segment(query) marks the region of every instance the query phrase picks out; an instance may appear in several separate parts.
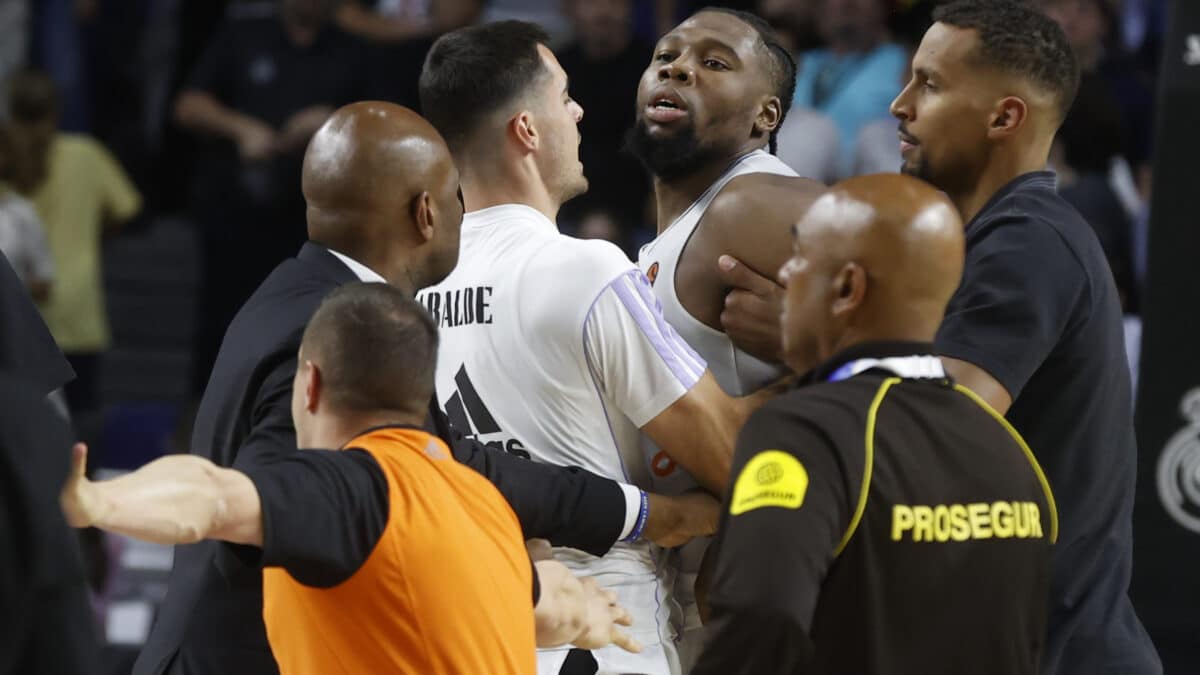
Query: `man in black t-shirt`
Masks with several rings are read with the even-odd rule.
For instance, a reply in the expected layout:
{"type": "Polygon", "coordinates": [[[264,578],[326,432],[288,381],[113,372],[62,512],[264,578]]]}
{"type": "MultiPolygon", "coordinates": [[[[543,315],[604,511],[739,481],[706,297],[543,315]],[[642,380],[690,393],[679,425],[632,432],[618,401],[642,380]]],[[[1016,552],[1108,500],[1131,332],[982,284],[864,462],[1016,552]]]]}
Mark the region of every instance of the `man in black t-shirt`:
{"type": "Polygon", "coordinates": [[[1129,600],[1136,454],[1129,375],[1125,363],[1121,309],[1111,273],[1095,234],[1079,214],[1055,194],[1055,175],[1044,170],[1052,140],[1075,96],[1080,68],[1060,28],[1054,22],[1015,0],[965,0],[940,7],[914,58],[911,80],[891,106],[899,121],[903,172],[924,178],[946,192],[966,221],[967,252],[963,282],[951,302],[935,343],[953,377],[982,396],[1023,434],[1044,467],[1061,507],[1062,531],[1055,558],[1043,674],[1161,674],[1161,663],[1129,600]]]}

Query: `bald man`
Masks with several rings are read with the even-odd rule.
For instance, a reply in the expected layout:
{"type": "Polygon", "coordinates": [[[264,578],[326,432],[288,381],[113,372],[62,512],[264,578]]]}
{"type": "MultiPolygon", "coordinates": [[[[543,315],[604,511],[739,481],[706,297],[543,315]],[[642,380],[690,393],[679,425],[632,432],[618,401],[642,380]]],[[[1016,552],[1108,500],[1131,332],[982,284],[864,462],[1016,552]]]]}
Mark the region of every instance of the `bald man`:
{"type": "MultiPolygon", "coordinates": [[[[298,444],[290,404],[303,328],[327,293],[353,281],[388,283],[406,294],[443,279],[456,264],[462,210],[457,173],[442,137],[423,119],[408,109],[387,103],[366,102],[349,105],[336,112],[311,141],[305,159],[303,178],[310,239],[295,257],[278,266],[241,309],[229,327],[197,415],[191,453],[248,474],[294,454],[298,444]]],[[[166,673],[272,675],[278,672],[262,621],[262,579],[258,548],[214,541],[177,546],[167,594],[156,623],[134,669],[135,675],[166,673]]],[[[624,490],[618,484],[581,470],[535,464],[475,442],[454,431],[434,404],[424,424],[447,444],[456,459],[482,474],[496,486],[517,516],[523,535],[602,554],[619,538],[630,519],[624,490]]],[[[662,499],[647,515],[646,532],[670,542],[694,526],[701,535],[713,527],[694,519],[692,510],[674,509],[672,500],[662,499]]]]}
{"type": "Polygon", "coordinates": [[[779,274],[786,291],[781,350],[790,368],[805,375],[798,389],[764,406],[741,431],[717,540],[707,645],[694,674],[781,673],[855,674],[914,673],[1036,674],[1047,615],[1050,548],[1057,534],[1057,517],[1050,489],[1024,441],[992,408],[946,375],[931,343],[961,276],[964,250],[961,220],[945,197],[920,180],[896,174],[850,179],[831,188],[793,229],[792,256],[779,274]]]}

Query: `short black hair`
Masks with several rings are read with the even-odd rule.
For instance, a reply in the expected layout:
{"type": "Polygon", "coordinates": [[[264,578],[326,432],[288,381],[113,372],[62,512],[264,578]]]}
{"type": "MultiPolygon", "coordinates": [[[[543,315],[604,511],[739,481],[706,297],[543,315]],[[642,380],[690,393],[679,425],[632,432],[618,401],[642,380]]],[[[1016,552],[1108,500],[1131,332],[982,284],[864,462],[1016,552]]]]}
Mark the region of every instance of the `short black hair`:
{"type": "Polygon", "coordinates": [[[385,283],[356,283],[342,286],[326,297],[307,325],[302,341],[301,354],[317,363],[321,370],[325,394],[337,409],[356,412],[397,411],[419,413],[427,407],[433,394],[438,340],[437,329],[424,307],[401,291],[385,283]]]}
{"type": "Polygon", "coordinates": [[[773,155],[777,149],[777,135],[790,108],[794,97],[797,80],[797,67],[795,59],[787,48],[781,41],[777,33],[765,19],[750,12],[722,7],[707,7],[696,12],[714,12],[732,16],[755,29],[760,39],[760,46],[768,56],[769,75],[775,94],[781,101],[781,113],[779,121],[769,140],[769,150],[773,155]]]}
{"type": "Polygon", "coordinates": [[[1015,0],[958,0],[934,9],[933,21],[959,28],[976,30],[980,41],[979,56],[987,65],[1023,78],[1054,95],[1057,100],[1061,123],[1070,108],[1078,90],[1080,78],[1080,65],[1060,25],[1028,4],[1015,0]]]}
{"type": "Polygon", "coordinates": [[[422,114],[442,135],[453,153],[459,151],[484,119],[527,91],[531,84],[548,74],[536,46],[549,43],[549,35],[541,27],[527,22],[510,20],[462,28],[443,35],[431,47],[426,57],[419,80],[419,92],[422,114]]]}
{"type": "Polygon", "coordinates": [[[9,78],[6,95],[9,114],[14,121],[21,123],[38,123],[56,118],[59,110],[59,95],[55,82],[46,72],[32,68],[17,71],[9,78]]]}

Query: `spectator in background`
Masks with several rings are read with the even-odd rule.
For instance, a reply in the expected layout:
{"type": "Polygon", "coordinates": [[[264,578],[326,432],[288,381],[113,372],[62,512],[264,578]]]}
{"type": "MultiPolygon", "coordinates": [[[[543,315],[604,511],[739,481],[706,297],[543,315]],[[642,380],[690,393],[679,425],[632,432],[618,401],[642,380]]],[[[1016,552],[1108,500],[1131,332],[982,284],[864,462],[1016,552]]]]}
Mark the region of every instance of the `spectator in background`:
{"type": "Polygon", "coordinates": [[[0,125],[0,252],[5,255],[19,278],[25,285],[33,299],[38,302],[47,301],[53,277],[54,266],[44,228],[32,203],[16,192],[9,183],[13,152],[10,131],[0,125]]]}
{"type": "Polygon", "coordinates": [[[795,105],[815,109],[832,117],[837,125],[842,139],[841,160],[844,168],[849,169],[854,143],[863,127],[873,121],[889,116],[888,107],[901,88],[902,76],[909,59],[904,48],[888,40],[884,0],[818,0],[818,27],[827,47],[803,52],[798,60],[798,78],[794,101],[795,105]]]}
{"type": "Polygon", "coordinates": [[[592,217],[614,221],[621,234],[619,243],[629,252],[629,232],[644,224],[649,190],[649,178],[638,161],[622,151],[624,133],[635,123],[636,85],[652,55],[653,46],[634,38],[632,23],[632,0],[566,0],[565,7],[575,29],[575,40],[556,55],[564,70],[570,74],[570,94],[585,111],[579,130],[581,135],[580,158],[589,182],[588,192],[564,204],[559,217],[566,229],[578,228],[592,217]]]}
{"type": "MultiPolygon", "coordinates": [[[[830,117],[807,106],[793,104],[778,132],[776,155],[801,176],[816,179],[830,184],[838,181],[842,176],[840,140],[837,125],[830,117]]],[[[767,18],[782,45],[794,54],[801,50],[801,45],[811,45],[813,38],[811,31],[812,7],[808,2],[792,0],[761,0],[757,7],[759,15],[767,18]]]]}
{"type": "MultiPolygon", "coordinates": [[[[4,88],[9,76],[25,66],[28,53],[29,15],[28,0],[2,0],[0,4],[0,91],[4,88]]],[[[0,122],[5,118],[5,111],[0,110],[0,122]]]]}
{"type": "Polygon", "coordinates": [[[345,0],[337,10],[336,17],[337,24],[345,31],[371,41],[383,43],[399,43],[433,38],[443,33],[472,23],[478,18],[483,5],[482,0],[345,0]]]}
{"type": "Polygon", "coordinates": [[[225,329],[239,306],[277,263],[293,254],[305,239],[305,205],[299,188],[302,159],[307,142],[335,108],[355,100],[372,98],[371,61],[366,45],[331,22],[338,0],[279,0],[276,13],[260,18],[229,21],[212,41],[174,105],[176,122],[205,138],[193,177],[191,213],[200,228],[204,259],[193,390],[202,391],[225,329]]]}
{"type": "Polygon", "coordinates": [[[92,411],[97,407],[97,381],[99,357],[111,344],[101,269],[101,236],[132,219],[141,209],[142,199],[119,164],[103,146],[88,136],[58,132],[59,104],[57,89],[48,76],[38,71],[23,71],[11,77],[8,97],[12,159],[10,174],[16,190],[32,201],[46,231],[57,277],[40,308],[52,334],[74,369],[77,379],[66,386],[65,394],[73,413],[92,411]]]}

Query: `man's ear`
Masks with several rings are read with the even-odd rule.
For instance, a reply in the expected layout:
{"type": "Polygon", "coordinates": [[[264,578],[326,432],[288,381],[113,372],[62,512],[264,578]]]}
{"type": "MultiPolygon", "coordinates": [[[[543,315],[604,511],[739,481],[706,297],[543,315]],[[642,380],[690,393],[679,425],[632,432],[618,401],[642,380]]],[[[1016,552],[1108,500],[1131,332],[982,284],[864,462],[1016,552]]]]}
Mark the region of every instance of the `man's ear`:
{"type": "Polygon", "coordinates": [[[762,134],[768,135],[778,128],[783,117],[783,107],[779,98],[775,96],[770,96],[763,102],[755,121],[755,129],[762,134]]]}
{"type": "Polygon", "coordinates": [[[1021,98],[1014,96],[1007,96],[1000,100],[996,105],[989,118],[988,137],[994,139],[998,139],[1011,136],[1021,129],[1028,119],[1028,104],[1021,98]]]}
{"type": "Polygon", "coordinates": [[[315,412],[321,403],[324,393],[322,374],[319,367],[310,360],[305,360],[301,366],[302,370],[302,382],[304,390],[304,409],[310,413],[315,412]]]}
{"type": "Polygon", "coordinates": [[[863,304],[867,291],[868,280],[865,269],[860,265],[854,262],[848,262],[837,272],[832,285],[832,301],[831,308],[833,316],[838,317],[844,316],[854,311],[863,304]]]}
{"type": "Polygon", "coordinates": [[[510,133],[518,145],[525,153],[534,152],[540,147],[541,139],[539,132],[536,128],[533,112],[527,110],[522,110],[509,120],[508,127],[510,133]]]}
{"type": "Polygon", "coordinates": [[[433,238],[436,218],[438,214],[432,198],[428,191],[421,191],[413,200],[411,208],[413,221],[416,227],[416,233],[421,243],[428,242],[433,238]]]}

